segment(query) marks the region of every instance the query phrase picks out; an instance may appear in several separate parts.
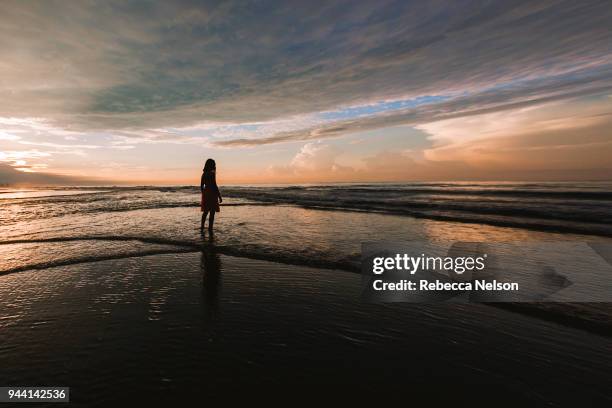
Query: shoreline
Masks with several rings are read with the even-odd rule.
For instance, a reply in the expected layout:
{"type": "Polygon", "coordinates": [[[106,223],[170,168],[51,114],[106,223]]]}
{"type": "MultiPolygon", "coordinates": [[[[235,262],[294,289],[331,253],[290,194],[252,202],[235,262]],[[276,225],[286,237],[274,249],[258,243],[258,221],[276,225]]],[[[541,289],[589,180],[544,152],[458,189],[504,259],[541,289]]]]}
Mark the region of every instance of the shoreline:
{"type": "MultiPolygon", "coordinates": [[[[548,302],[533,302],[529,303],[519,302],[480,302],[471,304],[482,305],[507,311],[521,315],[559,324],[565,327],[577,329],[590,333],[606,337],[612,337],[612,317],[595,308],[602,303],[572,303],[548,302]],[[569,314],[570,309],[575,313],[569,314]]],[[[296,262],[283,262],[282,260],[242,253],[241,251],[224,247],[219,247],[203,242],[199,244],[195,241],[193,244],[180,248],[157,249],[127,254],[101,255],[94,257],[80,257],[54,262],[31,265],[7,271],[0,272],[0,279],[4,276],[32,271],[44,272],[49,269],[75,265],[94,264],[100,262],[127,259],[135,259],[163,255],[195,254],[207,252],[219,256],[228,256],[249,261],[257,261],[268,262],[286,267],[309,268],[324,273],[334,271],[355,276],[362,276],[358,269],[351,270],[331,266],[321,267],[311,264],[296,262]]],[[[58,239],[41,240],[36,242],[63,242],[77,240],[82,238],[58,239]]],[[[158,244],[175,245],[173,240],[152,240],[158,244]]],[[[124,241],[133,241],[133,237],[113,237],[113,240],[124,241]]],[[[0,246],[32,241],[19,241],[0,243],[0,246]]],[[[86,241],[104,240],[109,238],[90,237],[86,241]]],[[[426,303],[422,305],[435,305],[439,303],[426,303]]],[[[445,302],[439,304],[449,305],[453,303],[445,302]]],[[[149,243],[152,241],[143,241],[149,243]]]]}
{"type": "MultiPolygon", "coordinates": [[[[375,305],[359,302],[360,278],[356,275],[226,256],[207,251],[196,253],[156,255],[67,266],[0,277],[0,286],[17,294],[0,321],[4,346],[0,351],[4,369],[15,383],[61,382],[80,390],[80,394],[113,400],[127,395],[120,391],[112,398],[105,390],[151,391],[161,384],[171,393],[198,387],[214,393],[232,378],[234,384],[293,387],[310,384],[365,381],[364,391],[382,386],[397,390],[411,382],[421,384],[427,393],[436,390],[441,368],[450,377],[460,377],[463,385],[487,384],[483,395],[510,395],[513,401],[547,402],[570,406],[581,397],[569,385],[581,380],[584,370],[602,375],[592,377],[584,393],[594,392],[604,399],[612,398],[604,384],[605,373],[612,367],[607,347],[609,340],[583,331],[481,305],[375,305]],[[522,383],[547,377],[547,384],[536,399],[522,383]],[[473,360],[488,355],[479,372],[471,370],[473,360]],[[122,366],[121,388],[112,373],[122,366]],[[360,361],[357,367],[343,365],[343,361],[360,361]],[[532,357],[526,361],[522,350],[529,350],[532,357]],[[39,370],[31,371],[41,361],[47,362],[39,370]],[[574,359],[561,358],[571,351],[574,359]],[[97,374],[93,377],[83,374],[94,370],[97,374]]],[[[453,398],[469,400],[471,395],[450,385],[457,393],[453,398]]]]}
{"type": "MultiPolygon", "coordinates": [[[[326,186],[292,186],[278,187],[272,191],[260,193],[251,191],[256,187],[228,187],[224,195],[239,203],[222,203],[220,207],[229,207],[239,205],[268,206],[290,206],[307,210],[375,214],[412,218],[416,219],[509,228],[538,232],[584,235],[593,239],[612,238],[612,230],[607,223],[589,213],[588,217],[575,211],[566,211],[552,216],[538,207],[522,209],[513,204],[507,207],[506,198],[518,199],[544,194],[550,205],[559,205],[565,194],[580,194],[580,198],[568,208],[580,209],[579,202],[600,205],[611,201],[612,191],[581,191],[575,192],[518,190],[453,190],[458,184],[445,190],[446,183],[436,190],[418,190],[409,200],[398,205],[383,200],[364,203],[348,195],[346,199],[338,200],[317,200],[316,196],[294,196],[278,193],[286,190],[289,194],[296,189],[301,190],[326,186]],[[501,206],[472,208],[473,202],[466,200],[469,205],[463,206],[463,196],[474,195],[482,196],[484,202],[493,197],[497,199],[507,197],[500,201],[501,206]],[[454,204],[449,206],[448,201],[438,198],[449,194],[455,197],[454,204]],[[419,201],[419,197],[428,197],[429,203],[419,201]]],[[[149,187],[113,187],[106,190],[94,190],[76,187],[65,190],[67,196],[81,196],[85,195],[108,194],[112,197],[116,193],[139,191],[175,194],[182,194],[186,197],[180,202],[157,203],[136,208],[104,208],[99,210],[107,212],[116,212],[144,209],[199,207],[199,197],[195,186],[149,187]]],[[[54,199],[64,197],[56,192],[47,196],[14,198],[16,200],[54,199]]],[[[360,192],[368,190],[365,185],[353,186],[360,192]]],[[[12,198],[0,197],[0,203],[12,198]]],[[[38,194],[37,190],[30,190],[34,195],[38,194]]],[[[401,189],[402,194],[410,193],[401,189]]],[[[611,183],[598,183],[606,186],[611,183]]],[[[405,184],[395,184],[401,187],[405,184]]]]}

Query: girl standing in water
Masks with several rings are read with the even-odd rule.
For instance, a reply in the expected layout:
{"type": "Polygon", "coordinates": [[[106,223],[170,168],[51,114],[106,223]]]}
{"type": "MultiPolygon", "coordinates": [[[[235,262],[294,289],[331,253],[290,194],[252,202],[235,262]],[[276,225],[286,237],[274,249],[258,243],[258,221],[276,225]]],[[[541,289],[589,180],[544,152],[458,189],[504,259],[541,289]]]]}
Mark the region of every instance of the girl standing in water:
{"type": "Polygon", "coordinates": [[[205,164],[201,178],[201,209],[202,213],[201,224],[201,231],[203,231],[205,220],[210,211],[210,215],[208,229],[212,233],[213,229],[215,213],[220,211],[219,203],[222,203],[222,198],[216,182],[216,162],[212,159],[208,159],[205,164]]]}

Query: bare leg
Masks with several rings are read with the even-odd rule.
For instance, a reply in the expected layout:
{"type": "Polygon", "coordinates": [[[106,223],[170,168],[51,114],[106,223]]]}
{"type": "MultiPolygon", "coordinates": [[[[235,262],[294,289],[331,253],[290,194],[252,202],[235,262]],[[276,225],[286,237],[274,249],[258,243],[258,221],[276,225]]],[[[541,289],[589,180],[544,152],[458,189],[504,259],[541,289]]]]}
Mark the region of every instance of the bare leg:
{"type": "Polygon", "coordinates": [[[208,211],[206,211],[202,213],[201,222],[201,229],[203,232],[204,228],[205,220],[208,214],[208,211]]]}
{"type": "Polygon", "coordinates": [[[215,215],[215,211],[211,211],[210,214],[208,229],[212,232],[213,228],[215,215]]]}

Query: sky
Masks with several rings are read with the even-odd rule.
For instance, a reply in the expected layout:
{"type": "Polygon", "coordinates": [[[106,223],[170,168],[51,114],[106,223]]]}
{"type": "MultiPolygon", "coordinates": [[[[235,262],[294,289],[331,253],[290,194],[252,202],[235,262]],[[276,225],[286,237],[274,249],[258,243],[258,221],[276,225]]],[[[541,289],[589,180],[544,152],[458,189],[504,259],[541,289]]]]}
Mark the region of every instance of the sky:
{"type": "Polygon", "coordinates": [[[219,183],[287,183],[472,180],[612,180],[612,8],[609,1],[504,0],[496,1],[437,0],[423,1],[142,1],[4,1],[0,15],[0,184],[197,184],[206,158],[216,159],[219,183]]]}

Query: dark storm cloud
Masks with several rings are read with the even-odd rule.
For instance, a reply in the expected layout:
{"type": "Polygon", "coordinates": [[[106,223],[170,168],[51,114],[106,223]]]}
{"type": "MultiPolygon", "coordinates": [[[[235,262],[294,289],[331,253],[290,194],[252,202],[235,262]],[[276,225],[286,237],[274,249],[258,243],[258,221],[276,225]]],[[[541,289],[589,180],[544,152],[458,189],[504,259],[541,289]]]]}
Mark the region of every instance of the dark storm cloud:
{"type": "MultiPolygon", "coordinates": [[[[5,102],[0,107],[0,116],[42,117],[73,129],[110,129],[179,126],[204,121],[246,122],[266,120],[385,99],[426,95],[463,95],[440,105],[414,112],[399,112],[400,118],[383,114],[358,126],[353,122],[299,133],[303,136],[339,134],[360,126],[372,127],[384,125],[385,120],[403,123],[440,116],[440,111],[468,111],[503,105],[505,95],[511,93],[512,100],[527,104],[530,99],[561,97],[584,91],[596,80],[603,88],[610,85],[612,7],[605,1],[401,1],[382,1],[174,2],[126,1],[83,2],[43,1],[36,2],[4,1],[0,18],[0,91],[5,102]],[[513,86],[518,81],[528,81],[532,87],[513,86]],[[493,87],[494,92],[479,94],[480,90],[493,87]],[[507,83],[508,88],[494,89],[507,83]]],[[[277,141],[299,139],[300,135],[277,135],[277,141]]]]}

